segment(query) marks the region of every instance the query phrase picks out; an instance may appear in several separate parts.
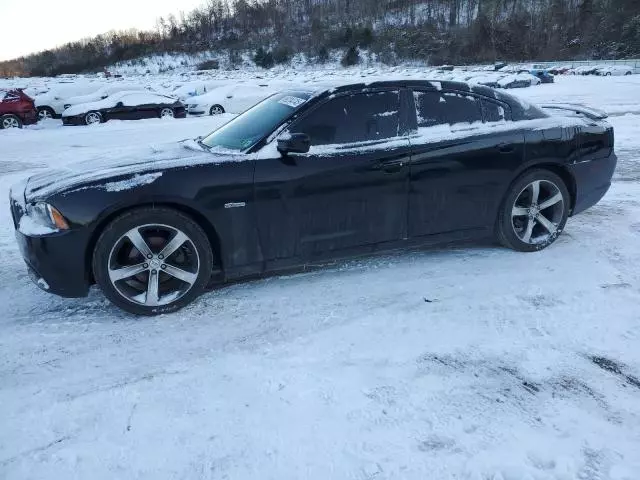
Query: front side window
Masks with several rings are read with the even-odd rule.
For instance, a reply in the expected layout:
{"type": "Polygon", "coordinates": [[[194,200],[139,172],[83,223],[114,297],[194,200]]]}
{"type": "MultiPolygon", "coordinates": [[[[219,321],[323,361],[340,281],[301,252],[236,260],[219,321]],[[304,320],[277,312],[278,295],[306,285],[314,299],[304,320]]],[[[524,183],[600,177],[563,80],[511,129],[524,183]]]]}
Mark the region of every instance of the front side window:
{"type": "Polygon", "coordinates": [[[476,97],[462,93],[439,91],[414,91],[414,98],[416,107],[417,125],[420,128],[437,126],[438,125],[452,125],[462,123],[473,123],[482,121],[482,113],[480,101],[476,97]]]}
{"type": "Polygon", "coordinates": [[[314,110],[308,115],[290,127],[291,133],[304,133],[310,136],[312,146],[349,144],[382,140],[397,137],[399,133],[399,121],[400,95],[399,91],[386,91],[384,92],[350,94],[331,99],[314,110]]]}
{"type": "Polygon", "coordinates": [[[291,91],[279,93],[268,98],[232,120],[202,140],[202,144],[210,148],[219,147],[225,149],[240,151],[247,149],[272,132],[303,105],[311,96],[311,92],[291,91]]]}

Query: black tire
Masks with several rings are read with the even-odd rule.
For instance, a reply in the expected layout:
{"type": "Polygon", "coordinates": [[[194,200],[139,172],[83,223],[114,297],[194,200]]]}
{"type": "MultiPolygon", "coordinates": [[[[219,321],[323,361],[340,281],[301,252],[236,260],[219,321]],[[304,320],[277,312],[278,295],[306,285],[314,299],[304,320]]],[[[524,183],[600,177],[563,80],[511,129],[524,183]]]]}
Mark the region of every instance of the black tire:
{"type": "MultiPolygon", "coordinates": [[[[505,247],[524,252],[532,252],[541,250],[552,244],[564,229],[570,211],[571,199],[568,189],[564,182],[557,174],[545,169],[533,169],[524,173],[512,183],[498,213],[496,229],[496,234],[499,242],[505,247]],[[554,184],[562,197],[562,207],[556,207],[557,222],[553,222],[556,226],[555,233],[549,233],[547,238],[537,243],[526,243],[516,234],[515,221],[512,212],[516,205],[516,201],[529,185],[540,180],[545,185],[554,184]]],[[[534,221],[536,225],[542,226],[540,222],[534,221]]],[[[524,217],[526,222],[529,217],[524,217]]]]}
{"type": "Polygon", "coordinates": [[[114,219],[102,232],[96,244],[93,254],[92,264],[95,280],[105,295],[113,304],[126,311],[135,315],[148,316],[174,312],[182,308],[190,303],[201,294],[210,279],[213,268],[213,256],[209,240],[202,228],[190,217],[178,211],[168,208],[157,208],[145,207],[128,211],[114,219]],[[188,239],[197,251],[199,266],[196,279],[188,291],[176,300],[168,304],[156,306],[148,306],[132,301],[120,293],[112,283],[109,274],[109,264],[112,252],[124,234],[135,228],[151,224],[164,225],[177,229],[187,235],[188,239]]]}
{"type": "Polygon", "coordinates": [[[632,72],[627,72],[626,71],[625,76],[629,76],[632,75],[632,72]]]}
{"type": "Polygon", "coordinates": [[[48,118],[54,119],[56,115],[54,110],[50,107],[45,106],[43,107],[38,107],[38,115],[39,121],[48,118]]]}
{"type": "Polygon", "coordinates": [[[0,129],[17,128],[23,128],[23,123],[19,117],[15,115],[11,114],[8,114],[0,116],[0,129]]]}
{"type": "Polygon", "coordinates": [[[211,116],[225,113],[225,110],[221,105],[217,104],[212,106],[209,113],[210,115],[211,116]]]}

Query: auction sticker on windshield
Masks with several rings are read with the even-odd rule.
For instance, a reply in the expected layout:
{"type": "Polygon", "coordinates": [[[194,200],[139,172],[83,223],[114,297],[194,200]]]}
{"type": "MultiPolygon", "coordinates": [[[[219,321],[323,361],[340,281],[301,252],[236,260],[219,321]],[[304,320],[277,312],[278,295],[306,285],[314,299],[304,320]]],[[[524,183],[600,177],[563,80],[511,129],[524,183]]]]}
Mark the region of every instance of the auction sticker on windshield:
{"type": "Polygon", "coordinates": [[[292,96],[285,96],[279,100],[279,103],[289,106],[293,108],[296,108],[303,104],[306,100],[298,97],[292,96]]]}

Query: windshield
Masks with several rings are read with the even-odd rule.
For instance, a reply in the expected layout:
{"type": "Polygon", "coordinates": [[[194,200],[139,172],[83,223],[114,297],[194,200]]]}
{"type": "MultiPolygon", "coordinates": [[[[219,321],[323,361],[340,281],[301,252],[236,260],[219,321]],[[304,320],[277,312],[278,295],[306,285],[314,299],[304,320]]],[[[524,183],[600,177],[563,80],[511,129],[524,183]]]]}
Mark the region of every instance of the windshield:
{"type": "Polygon", "coordinates": [[[311,92],[297,91],[289,91],[273,95],[218,129],[202,140],[203,144],[208,147],[220,147],[233,150],[245,150],[270,133],[304,104],[311,96],[311,92]]]}

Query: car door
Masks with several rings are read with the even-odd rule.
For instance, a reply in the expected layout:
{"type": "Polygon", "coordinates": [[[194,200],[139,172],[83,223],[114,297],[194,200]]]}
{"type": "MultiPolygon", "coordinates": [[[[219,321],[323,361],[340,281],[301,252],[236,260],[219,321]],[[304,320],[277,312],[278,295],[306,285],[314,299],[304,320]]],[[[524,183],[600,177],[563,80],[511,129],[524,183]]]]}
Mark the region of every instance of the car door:
{"type": "Polygon", "coordinates": [[[108,119],[127,120],[132,119],[132,108],[130,105],[130,96],[120,96],[116,94],[117,96],[112,107],[108,109],[105,113],[108,119]]]}
{"type": "Polygon", "coordinates": [[[524,160],[524,131],[511,119],[508,105],[466,92],[414,90],[412,97],[415,106],[412,110],[415,114],[409,137],[412,146],[408,222],[409,237],[417,237],[434,234],[490,228],[494,225],[499,204],[514,171],[524,160]]]}
{"type": "Polygon", "coordinates": [[[265,261],[299,256],[305,259],[333,256],[346,249],[398,240],[406,237],[406,221],[410,147],[406,132],[406,109],[401,108],[401,98],[406,98],[398,88],[368,93],[348,93],[326,100],[289,126],[289,133],[304,133],[310,136],[311,147],[308,153],[280,155],[276,153],[256,162],[255,187],[259,227],[265,261]]]}

